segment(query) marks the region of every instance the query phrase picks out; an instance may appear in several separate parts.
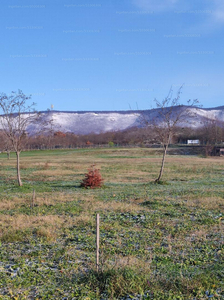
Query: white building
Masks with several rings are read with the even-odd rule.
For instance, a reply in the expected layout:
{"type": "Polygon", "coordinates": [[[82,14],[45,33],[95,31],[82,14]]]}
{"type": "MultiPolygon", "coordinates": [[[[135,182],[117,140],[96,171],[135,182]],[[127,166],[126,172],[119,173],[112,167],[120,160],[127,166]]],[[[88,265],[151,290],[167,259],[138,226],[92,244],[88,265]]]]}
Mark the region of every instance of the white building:
{"type": "Polygon", "coordinates": [[[193,145],[194,144],[199,145],[200,143],[200,141],[198,140],[187,140],[187,144],[189,145],[193,145]]]}

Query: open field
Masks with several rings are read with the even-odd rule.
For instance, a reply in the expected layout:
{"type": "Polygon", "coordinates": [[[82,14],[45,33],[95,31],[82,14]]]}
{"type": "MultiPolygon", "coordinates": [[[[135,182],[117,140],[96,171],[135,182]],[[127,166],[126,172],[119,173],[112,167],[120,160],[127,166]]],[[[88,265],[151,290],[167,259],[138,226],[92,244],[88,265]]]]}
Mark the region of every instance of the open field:
{"type": "Polygon", "coordinates": [[[158,175],[161,159],[158,150],[141,148],[125,149],[92,149],[25,152],[21,154],[21,174],[24,185],[20,188],[16,184],[16,160],[14,156],[8,161],[5,153],[0,155],[0,299],[87,299],[195,299],[224,299],[224,157],[204,158],[193,156],[167,156],[163,184],[154,185],[153,181],[158,175]],[[101,173],[106,185],[100,189],[83,189],[78,186],[87,170],[93,163],[101,169],[101,173]],[[95,273],[95,214],[100,213],[101,268],[99,273],[95,273]],[[36,197],[33,209],[29,208],[34,188],[36,197]]]}

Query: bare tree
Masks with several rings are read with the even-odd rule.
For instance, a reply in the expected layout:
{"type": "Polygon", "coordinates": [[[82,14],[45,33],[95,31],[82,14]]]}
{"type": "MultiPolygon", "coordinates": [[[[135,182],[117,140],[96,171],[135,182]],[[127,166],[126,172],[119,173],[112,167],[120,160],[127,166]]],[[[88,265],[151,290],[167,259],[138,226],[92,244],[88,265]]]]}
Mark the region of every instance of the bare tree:
{"type": "Polygon", "coordinates": [[[6,152],[7,154],[7,158],[10,159],[10,153],[12,150],[12,146],[8,139],[7,139],[3,130],[0,130],[0,150],[6,152]]]}
{"type": "Polygon", "coordinates": [[[146,120],[144,117],[144,123],[145,121],[150,128],[156,133],[157,138],[160,142],[163,148],[163,155],[159,175],[155,182],[156,184],[160,181],[163,174],[165,161],[167,150],[171,141],[171,140],[177,129],[177,127],[181,125],[181,123],[187,123],[190,117],[192,117],[192,112],[189,108],[197,106],[198,102],[197,100],[188,100],[187,105],[180,104],[180,97],[183,85],[178,90],[176,97],[173,97],[173,89],[171,88],[167,96],[164,100],[160,101],[159,102],[156,98],[155,101],[157,107],[154,111],[155,115],[151,120],[146,120]]]}
{"type": "Polygon", "coordinates": [[[222,145],[224,138],[224,122],[220,120],[216,117],[212,119],[208,117],[210,116],[208,114],[202,123],[202,127],[198,130],[201,137],[202,144],[205,145],[205,155],[208,156],[214,154],[214,151],[217,145],[222,145]]]}
{"type": "Polygon", "coordinates": [[[4,133],[8,142],[12,147],[12,149],[16,152],[17,164],[17,178],[19,186],[22,186],[22,183],[20,173],[20,154],[24,147],[29,136],[26,130],[28,126],[37,121],[39,115],[34,109],[35,104],[33,103],[29,105],[27,102],[32,96],[27,96],[20,90],[17,92],[12,92],[10,96],[3,93],[0,94],[0,107],[3,113],[0,117],[0,122],[4,133]]]}

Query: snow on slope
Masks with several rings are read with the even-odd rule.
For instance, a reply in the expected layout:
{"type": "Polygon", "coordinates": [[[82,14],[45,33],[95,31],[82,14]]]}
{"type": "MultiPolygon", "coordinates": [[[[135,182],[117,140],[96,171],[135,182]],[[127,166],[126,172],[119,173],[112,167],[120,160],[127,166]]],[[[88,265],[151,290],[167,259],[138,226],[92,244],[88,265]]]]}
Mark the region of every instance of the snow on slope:
{"type": "Polygon", "coordinates": [[[212,120],[217,120],[224,121],[224,109],[210,109],[208,110],[196,108],[192,108],[192,113],[194,113],[199,117],[212,120]]]}
{"type": "Polygon", "coordinates": [[[56,124],[60,124],[61,127],[57,129],[65,132],[72,132],[82,134],[86,134],[92,132],[97,133],[109,131],[119,130],[123,130],[134,125],[136,121],[137,116],[134,114],[125,115],[125,118],[122,114],[116,113],[108,113],[110,114],[100,113],[88,112],[84,114],[74,113],[73,114],[60,112],[60,113],[53,114],[53,122],[56,124]]]}
{"type": "MultiPolygon", "coordinates": [[[[54,111],[42,113],[43,117],[47,120],[52,120],[52,124],[54,131],[71,132],[77,134],[99,133],[103,132],[112,131],[123,130],[135,126],[139,125],[137,120],[140,114],[138,113],[126,113],[124,114],[120,112],[101,112],[86,112],[82,113],[76,112],[57,112],[54,111]]],[[[33,132],[37,131],[37,125],[27,127],[28,132],[33,132]]]]}
{"type": "MultiPolygon", "coordinates": [[[[183,107],[179,106],[181,107],[175,107],[172,111],[172,113],[174,117],[179,114],[179,110],[184,110],[182,117],[179,121],[177,125],[183,127],[189,127],[196,128],[204,126],[208,121],[212,121],[216,120],[219,121],[224,122],[224,107],[203,109],[201,108],[193,107],[189,107],[186,111],[186,107],[187,106],[183,107]]],[[[148,123],[152,122],[152,120],[156,120],[158,124],[159,123],[162,124],[162,119],[160,115],[160,109],[153,109],[155,110],[147,111],[143,111],[142,114],[143,114],[145,119],[147,119],[148,123]]]]}

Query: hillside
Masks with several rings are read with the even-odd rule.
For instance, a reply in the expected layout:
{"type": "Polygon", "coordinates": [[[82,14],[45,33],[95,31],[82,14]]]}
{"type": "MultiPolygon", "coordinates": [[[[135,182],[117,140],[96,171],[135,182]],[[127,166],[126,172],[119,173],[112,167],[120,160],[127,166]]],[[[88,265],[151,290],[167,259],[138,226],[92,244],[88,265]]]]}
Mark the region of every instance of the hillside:
{"type": "MultiPolygon", "coordinates": [[[[80,111],[82,112],[74,111],[45,111],[41,112],[43,118],[47,121],[52,120],[52,127],[54,131],[70,132],[77,134],[100,133],[105,132],[123,130],[133,127],[144,127],[146,123],[142,120],[146,120],[150,124],[155,118],[158,122],[162,121],[159,114],[160,110],[158,109],[151,109],[153,110],[119,111],[80,111]]],[[[193,107],[189,108],[191,112],[190,117],[183,118],[183,122],[179,123],[180,126],[189,127],[194,127],[194,128],[203,126],[207,122],[213,120],[218,120],[224,122],[224,106],[220,107],[214,108],[205,108],[205,109],[193,107]]],[[[39,127],[37,123],[36,125],[30,125],[27,129],[28,132],[33,133],[39,131],[39,127]]],[[[177,111],[184,108],[182,107],[176,107],[174,111],[177,111]]]]}

